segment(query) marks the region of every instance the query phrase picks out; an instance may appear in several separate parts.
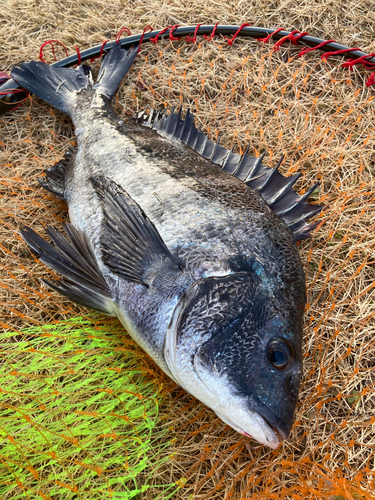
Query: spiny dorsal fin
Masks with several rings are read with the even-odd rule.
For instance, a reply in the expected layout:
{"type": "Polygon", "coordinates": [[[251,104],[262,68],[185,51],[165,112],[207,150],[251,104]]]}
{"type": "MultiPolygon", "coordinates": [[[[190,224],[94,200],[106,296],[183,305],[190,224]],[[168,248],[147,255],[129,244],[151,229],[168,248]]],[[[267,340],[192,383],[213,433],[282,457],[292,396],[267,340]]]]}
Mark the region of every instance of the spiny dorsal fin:
{"type": "Polygon", "coordinates": [[[322,210],[323,206],[308,204],[306,200],[316,188],[318,184],[309,189],[304,196],[298,195],[292,188],[300,176],[300,173],[289,177],[282,176],[278,170],[282,162],[283,157],[275,169],[265,166],[262,162],[265,154],[258,158],[253,157],[247,154],[248,148],[242,156],[219,145],[219,141],[213,142],[200,130],[195,127],[193,114],[188,110],[185,119],[181,119],[181,107],[177,113],[173,108],[171,114],[152,111],[139,113],[138,119],[143,125],[155,130],[162,136],[174,142],[182,142],[190,147],[204,158],[221,166],[223,170],[237,177],[246,183],[249,187],[258,192],[279,217],[284,220],[293,233],[296,241],[311,237],[310,231],[317,227],[316,223],[308,224],[307,219],[317,214],[322,210]]]}
{"type": "Polygon", "coordinates": [[[113,272],[122,276],[127,280],[149,287],[154,279],[162,270],[164,274],[168,272],[173,273],[181,271],[182,266],[169,251],[153,224],[140,207],[121,186],[103,176],[96,176],[89,177],[103,205],[105,220],[102,225],[101,242],[103,253],[103,261],[113,272]]]}
{"type": "Polygon", "coordinates": [[[78,304],[103,312],[109,315],[113,315],[111,304],[111,292],[92,251],[89,240],[83,232],[66,223],[65,229],[70,241],[63,237],[61,233],[47,226],[46,231],[55,246],[47,242],[30,228],[26,227],[20,231],[25,242],[39,255],[39,259],[46,265],[63,275],[68,280],[64,282],[52,282],[43,280],[47,285],[78,304]]]}

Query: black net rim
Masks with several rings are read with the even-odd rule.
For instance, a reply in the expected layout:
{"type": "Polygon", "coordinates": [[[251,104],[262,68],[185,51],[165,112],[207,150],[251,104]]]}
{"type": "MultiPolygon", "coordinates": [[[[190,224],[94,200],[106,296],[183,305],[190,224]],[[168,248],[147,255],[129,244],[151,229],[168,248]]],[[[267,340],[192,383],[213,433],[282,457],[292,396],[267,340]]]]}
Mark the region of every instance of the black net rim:
{"type": "MultiPolygon", "coordinates": [[[[333,40],[327,40],[311,36],[305,32],[291,31],[280,29],[267,28],[250,26],[246,23],[242,25],[203,25],[198,24],[193,26],[170,26],[161,30],[155,30],[145,33],[147,27],[140,34],[128,36],[119,40],[103,42],[102,44],[80,51],[53,63],[59,67],[69,67],[74,66],[82,62],[100,57],[111,49],[115,43],[120,43],[122,47],[127,48],[135,44],[156,42],[160,39],[174,39],[178,37],[190,37],[190,41],[195,41],[197,36],[233,36],[228,42],[231,46],[238,36],[256,39],[272,39],[277,42],[283,39],[290,40],[296,45],[301,45],[326,52],[340,52],[340,55],[352,60],[365,59],[366,67],[375,67],[375,57],[357,48],[353,48],[340,44],[333,40]]],[[[0,86],[0,115],[10,111],[27,97],[27,93],[11,77],[0,86]]]]}

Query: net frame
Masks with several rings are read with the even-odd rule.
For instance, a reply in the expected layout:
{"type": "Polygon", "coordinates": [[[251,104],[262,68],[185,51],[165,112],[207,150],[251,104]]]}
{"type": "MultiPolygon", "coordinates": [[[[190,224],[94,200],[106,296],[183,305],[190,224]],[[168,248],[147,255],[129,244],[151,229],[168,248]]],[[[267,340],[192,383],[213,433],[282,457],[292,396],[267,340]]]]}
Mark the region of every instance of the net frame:
{"type": "MultiPolygon", "coordinates": [[[[76,54],[60,60],[56,60],[52,64],[58,67],[70,67],[88,60],[93,61],[109,51],[115,43],[119,43],[122,47],[127,48],[137,43],[141,44],[148,42],[157,43],[159,39],[177,40],[181,37],[186,37],[186,41],[195,43],[198,35],[210,40],[215,36],[222,35],[226,38],[228,44],[232,45],[237,37],[250,37],[264,42],[275,41],[274,49],[278,50],[282,44],[288,41],[295,45],[306,45],[307,49],[302,50],[300,55],[304,55],[309,51],[318,49],[324,51],[322,58],[343,55],[351,59],[346,63],[349,67],[360,64],[369,69],[375,68],[375,54],[368,54],[357,48],[352,48],[338,43],[333,39],[326,40],[310,36],[307,32],[293,31],[287,31],[282,28],[274,29],[254,27],[247,23],[232,26],[215,24],[209,25],[198,24],[194,26],[180,27],[179,25],[169,26],[161,30],[153,31],[151,26],[146,26],[141,34],[133,36],[128,28],[122,28],[117,35],[114,42],[105,41],[100,45],[81,51],[75,46],[76,54]],[[124,31],[128,32],[128,37],[120,40],[120,36],[124,31]],[[225,35],[233,35],[230,39],[225,35]]],[[[24,100],[28,94],[15,82],[11,78],[0,85],[0,114],[15,109],[14,105],[24,100]]],[[[55,56],[53,43],[58,43],[62,45],[67,53],[66,46],[57,40],[50,40],[41,45],[39,57],[43,63],[43,48],[51,42],[54,56],[55,56]]],[[[375,73],[372,73],[367,81],[367,85],[375,85],[375,73]]]]}

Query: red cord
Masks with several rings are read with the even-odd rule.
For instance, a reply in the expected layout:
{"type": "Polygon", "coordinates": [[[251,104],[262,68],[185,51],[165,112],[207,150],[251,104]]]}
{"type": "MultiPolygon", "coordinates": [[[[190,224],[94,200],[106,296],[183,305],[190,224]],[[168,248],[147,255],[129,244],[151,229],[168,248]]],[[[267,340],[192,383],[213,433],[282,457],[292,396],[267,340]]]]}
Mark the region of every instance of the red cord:
{"type": "Polygon", "coordinates": [[[158,33],[157,34],[155,37],[151,38],[150,37],[150,41],[154,44],[157,44],[159,36],[165,33],[171,26],[168,26],[162,30],[158,33]]]}
{"type": "Polygon", "coordinates": [[[143,30],[139,43],[138,53],[140,52],[140,48],[143,41],[144,36],[146,32],[146,30],[153,31],[153,30],[152,26],[148,25],[143,29],[143,30]]]}
{"type": "Polygon", "coordinates": [[[293,44],[296,45],[297,45],[299,40],[305,36],[310,35],[306,32],[300,32],[300,34],[294,37],[292,41],[293,44]]]}
{"type": "Polygon", "coordinates": [[[366,84],[367,87],[369,87],[375,84],[375,72],[372,72],[367,80],[365,84],[366,84]]]}
{"type": "Polygon", "coordinates": [[[267,43],[273,36],[281,31],[285,31],[284,30],[283,28],[278,28],[278,29],[271,33],[267,36],[264,38],[257,38],[258,41],[265,43],[267,43]]]}
{"type": "Polygon", "coordinates": [[[75,51],[76,49],[78,59],[77,64],[78,67],[81,63],[81,54],[79,48],[75,45],[74,44],[75,51]]]}
{"type": "Polygon", "coordinates": [[[180,39],[179,37],[174,37],[173,35],[173,31],[175,31],[179,26],[180,25],[175,25],[171,27],[170,28],[169,35],[169,39],[172,41],[176,41],[180,39]]]}
{"type": "MultiPolygon", "coordinates": [[[[369,58],[375,57],[375,53],[371,53],[360,57],[356,59],[350,59],[341,65],[350,68],[358,64],[362,64],[366,69],[371,69],[375,68],[375,62],[368,61],[369,58]]],[[[300,39],[309,34],[295,30],[275,43],[273,50],[277,51],[286,41],[290,41],[293,45],[297,45],[300,39]]],[[[46,45],[51,44],[54,58],[57,62],[54,46],[54,42],[59,44],[64,48],[67,58],[69,54],[66,46],[58,40],[48,40],[41,45],[39,54],[39,58],[44,64],[43,50],[46,45]]],[[[172,41],[181,39],[173,36],[173,33],[180,25],[170,25],[159,32],[154,38],[150,38],[151,43],[156,44],[160,35],[169,30],[169,39],[172,41]]],[[[330,56],[343,54],[357,50],[361,50],[358,48],[349,48],[336,51],[326,52],[320,57],[327,60],[330,56]]],[[[304,48],[298,55],[300,57],[311,51],[321,48],[335,40],[328,40],[323,42],[315,47],[304,48]]],[[[244,27],[252,25],[247,23],[243,23],[231,38],[226,38],[228,45],[232,45],[244,27]]],[[[264,38],[259,38],[256,40],[266,43],[275,35],[285,29],[279,28],[264,38]]],[[[125,32],[130,36],[131,32],[127,27],[123,27],[119,31],[116,36],[115,40],[118,45],[121,35],[125,32]]],[[[201,24],[197,24],[194,33],[193,37],[186,36],[186,41],[195,43],[197,39],[197,34],[201,24]]],[[[372,72],[365,83],[369,87],[375,84],[375,72],[372,72]]],[[[203,35],[206,40],[211,41],[216,35],[216,30],[219,23],[215,23],[212,33],[209,36],[203,35]]],[[[140,39],[138,52],[140,52],[140,47],[143,41],[144,36],[147,30],[153,31],[152,27],[149,25],[144,28],[140,39]]],[[[15,93],[25,92],[25,89],[19,89],[11,90],[4,92],[0,92],[0,95],[5,95],[15,93]]],[[[99,55],[91,59],[91,62],[98,58],[102,57],[105,45],[109,40],[105,40],[102,44],[99,55]]],[[[0,83],[2,83],[10,78],[6,73],[0,72],[0,83]]],[[[78,59],[78,65],[81,65],[81,54],[78,47],[74,44],[78,59]]],[[[25,101],[23,100],[20,104],[10,110],[16,109],[25,101]]],[[[26,90],[27,96],[30,94],[26,90]]]]}
{"type": "Polygon", "coordinates": [[[354,65],[361,64],[367,69],[371,69],[375,68],[375,62],[373,62],[367,61],[368,58],[372,58],[375,57],[375,53],[370,53],[372,54],[364,55],[356,59],[350,59],[346,62],[342,64],[342,67],[347,67],[352,68],[354,65]]]}
{"type": "Polygon", "coordinates": [[[301,32],[298,30],[294,30],[286,36],[282,38],[278,41],[275,44],[273,48],[274,51],[278,51],[281,45],[282,46],[286,41],[290,41],[293,45],[298,45],[299,40],[309,34],[306,32],[301,32]]]}
{"type": "Polygon", "coordinates": [[[358,48],[347,48],[349,49],[344,49],[336,51],[328,52],[322,54],[321,59],[327,59],[332,56],[337,55],[343,54],[349,52],[357,50],[362,50],[358,48]]]}
{"type": "MultiPolygon", "coordinates": [[[[358,64],[362,64],[366,69],[375,69],[375,62],[368,61],[369,58],[375,57],[375,53],[370,54],[364,55],[356,59],[350,59],[341,65],[343,67],[349,67],[350,69],[354,66],[358,64]]],[[[343,49],[336,51],[324,53],[321,57],[322,59],[326,59],[333,55],[338,55],[357,50],[362,50],[358,48],[349,48],[347,49],[343,49]]],[[[317,45],[319,46],[303,49],[299,54],[299,56],[302,56],[308,52],[318,49],[328,44],[328,43],[335,42],[334,40],[329,40],[317,45]]],[[[375,84],[375,72],[372,72],[364,84],[369,87],[375,84]]]]}
{"type": "Polygon", "coordinates": [[[131,36],[131,32],[129,28],[125,27],[124,27],[120,29],[115,38],[116,43],[118,44],[120,40],[121,34],[125,32],[129,35],[127,36],[131,36]]]}
{"type": "Polygon", "coordinates": [[[235,40],[239,34],[242,29],[247,26],[252,26],[252,25],[247,23],[243,23],[233,36],[233,37],[229,39],[230,38],[225,37],[227,41],[228,45],[232,46],[235,40]]]}
{"type": "Polygon", "coordinates": [[[325,41],[315,47],[311,47],[303,49],[298,55],[300,57],[304,55],[308,52],[313,51],[325,46],[326,45],[333,42],[335,43],[335,40],[328,40],[326,41],[325,41]]]}
{"type": "Polygon", "coordinates": [[[203,35],[204,38],[209,41],[213,41],[212,40],[215,35],[217,27],[219,23],[215,23],[214,28],[211,34],[212,35],[206,36],[208,35],[203,35]]]}
{"type": "Polygon", "coordinates": [[[200,26],[201,26],[201,24],[197,24],[195,29],[193,37],[191,37],[188,35],[186,36],[186,40],[187,42],[191,42],[196,43],[197,38],[197,34],[200,26]]]}
{"type": "Polygon", "coordinates": [[[90,59],[91,64],[92,63],[97,59],[101,58],[103,54],[104,48],[106,44],[109,40],[104,40],[106,41],[103,41],[100,51],[99,55],[90,59]]]}
{"type": "Polygon", "coordinates": [[[60,44],[64,49],[67,57],[69,56],[68,51],[66,47],[63,43],[58,40],[48,40],[42,44],[40,48],[39,58],[44,64],[45,62],[45,61],[43,57],[43,50],[46,45],[51,44],[52,46],[52,51],[55,61],[57,61],[57,60],[53,44],[56,43],[60,44]]]}
{"type": "Polygon", "coordinates": [[[102,57],[104,49],[104,48],[106,44],[109,40],[104,40],[106,41],[103,41],[100,51],[98,58],[99,56],[99,58],[102,57]]]}
{"type": "Polygon", "coordinates": [[[169,39],[173,41],[174,40],[179,40],[179,38],[175,38],[172,33],[174,33],[172,32],[180,26],[178,25],[169,25],[158,33],[155,37],[151,38],[150,39],[151,42],[155,44],[157,44],[159,36],[163,34],[167,31],[170,30],[169,35],[169,39]]]}

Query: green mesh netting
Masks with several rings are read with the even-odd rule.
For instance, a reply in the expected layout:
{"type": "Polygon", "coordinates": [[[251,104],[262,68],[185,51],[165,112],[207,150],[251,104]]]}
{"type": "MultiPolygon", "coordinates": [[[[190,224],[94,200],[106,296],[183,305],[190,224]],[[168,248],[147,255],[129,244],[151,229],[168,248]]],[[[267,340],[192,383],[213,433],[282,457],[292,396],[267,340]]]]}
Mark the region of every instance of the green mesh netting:
{"type": "MultiPolygon", "coordinates": [[[[3,500],[32,498],[55,499],[126,499],[135,498],[150,487],[157,487],[156,472],[160,464],[169,457],[164,450],[169,444],[168,436],[162,437],[168,430],[161,427],[158,412],[161,395],[161,388],[155,373],[142,362],[143,354],[115,321],[104,324],[77,317],[71,321],[29,328],[17,333],[9,332],[1,337],[0,390],[0,496],[3,500]]],[[[160,487],[165,499],[177,488],[175,484],[164,484],[160,487]]]]}

